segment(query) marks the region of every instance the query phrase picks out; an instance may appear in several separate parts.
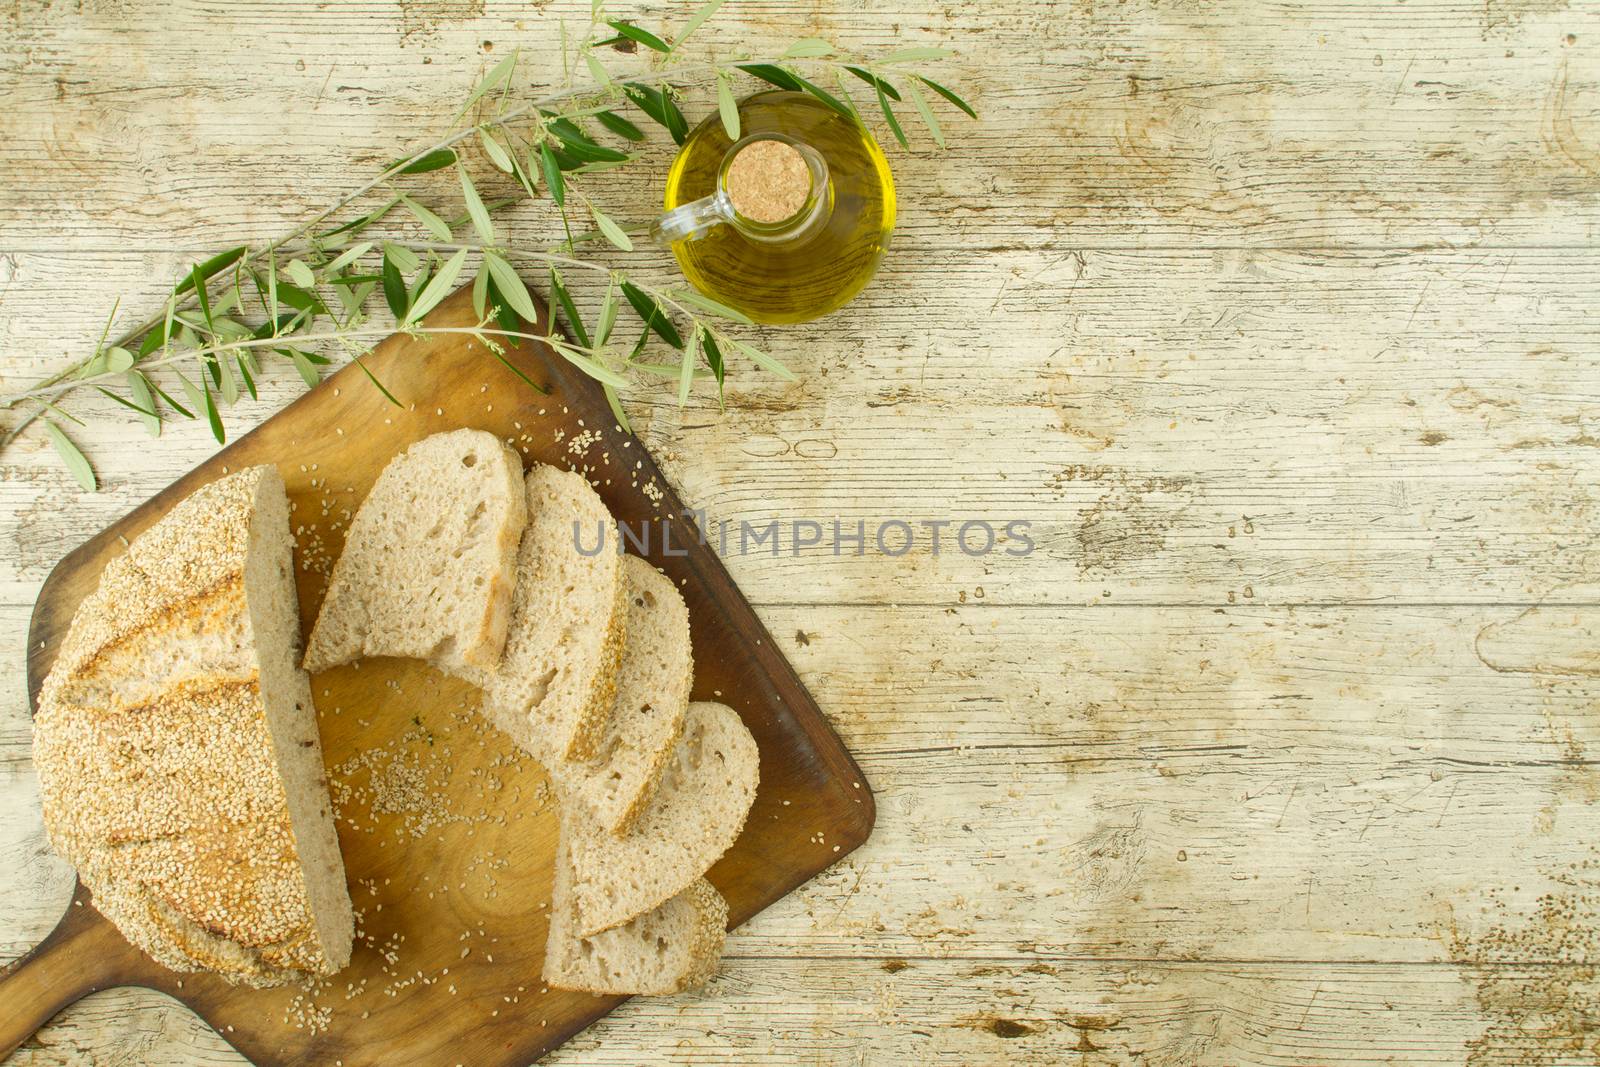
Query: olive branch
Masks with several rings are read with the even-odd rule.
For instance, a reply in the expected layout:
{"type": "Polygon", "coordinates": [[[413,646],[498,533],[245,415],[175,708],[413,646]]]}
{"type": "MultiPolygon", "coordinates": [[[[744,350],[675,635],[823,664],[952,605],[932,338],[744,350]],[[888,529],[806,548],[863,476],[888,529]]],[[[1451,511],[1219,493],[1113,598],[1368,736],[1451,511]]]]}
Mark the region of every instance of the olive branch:
{"type": "Polygon", "coordinates": [[[622,111],[635,109],[681,145],[691,128],[679,105],[686,85],[714,81],[719,116],[731,139],[740,137],[734,85],[741,76],[812,96],[856,123],[867,122],[850,94],[864,86],[896,142],[910,144],[893,106],[909,100],[937,146],[945,145],[928,92],[974,118],[976,112],[956,94],[913,68],[948,54],[943,48],[908,48],[877,56],[848,55],[822,39],[803,38],[770,58],[733,55],[685,64],[679,47],[721,7],[722,0],[707,2],[670,38],[606,15],[596,0],[586,29],[569,51],[563,27],[563,87],[528,99],[517,87],[518,51],[493,66],[459,108],[448,136],[388,165],[381,173],[274,241],[232,248],[194,265],[176,284],[158,313],[112,339],[119,298],[92,353],[28,388],[0,398],[0,408],[24,412],[0,438],[0,452],[40,419],[53,446],[84,489],[97,488],[93,467],[60,423],[83,421],[61,405],[90,391],[136,413],[153,437],[171,416],[206,420],[219,444],[227,439],[221,412],[246,395],[256,400],[263,359],[274,356],[290,363],[311,388],[340,353],[357,365],[390,402],[400,403],[362,362],[374,342],[399,331],[413,336],[468,335],[537,390],[505,354],[506,343],[539,340],[600,383],[619,425],[629,427],[618,397],[635,372],[676,380],[680,406],[699,379],[714,379],[721,397],[731,354],[786,379],[794,378],[780,361],[736,334],[753,323],[744,315],[687,287],[663,288],[634,281],[626,272],[579,257],[579,247],[598,241],[628,253],[644,227],[624,227],[602,208],[588,187],[590,176],[631,164],[647,134],[622,111]],[[559,217],[564,239],[547,248],[524,248],[505,241],[493,216],[522,197],[550,202],[559,217]],[[454,167],[464,210],[447,217],[423,203],[409,178],[454,167]],[[463,142],[475,141],[493,168],[514,181],[519,196],[486,202],[466,165],[463,142]],[[477,323],[458,327],[427,326],[423,320],[469,274],[477,323]],[[584,319],[564,282],[566,270],[604,273],[606,292],[594,316],[584,319]],[[537,264],[546,271],[553,302],[545,333],[529,332],[538,308],[513,262],[537,264]],[[619,76],[606,67],[603,50],[638,53],[641,48],[652,57],[649,69],[619,76]],[[431,238],[420,242],[378,225],[398,214],[431,238]],[[623,310],[639,333],[631,344],[617,342],[623,310]],[[675,354],[667,363],[655,359],[662,346],[675,354]]]}

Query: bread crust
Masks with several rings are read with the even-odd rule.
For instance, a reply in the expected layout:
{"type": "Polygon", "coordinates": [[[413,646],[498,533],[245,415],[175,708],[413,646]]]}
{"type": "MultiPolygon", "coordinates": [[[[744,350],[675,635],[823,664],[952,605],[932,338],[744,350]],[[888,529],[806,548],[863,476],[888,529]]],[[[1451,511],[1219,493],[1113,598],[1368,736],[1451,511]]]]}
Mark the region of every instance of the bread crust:
{"type": "Polygon", "coordinates": [[[198,490],[132,543],[105,571],[98,589],[81,604],[42,692],[35,724],[35,751],[46,830],[56,850],[77,868],[96,905],[134,944],[174,970],[211,970],[246,984],[274,984],[303,973],[331,973],[332,967],[311,914],[306,884],[260,689],[247,603],[246,560],[257,491],[283,492],[274,470],[251,467],[198,490]],[[193,641],[194,655],[175,664],[151,664],[151,657],[193,641]]]}

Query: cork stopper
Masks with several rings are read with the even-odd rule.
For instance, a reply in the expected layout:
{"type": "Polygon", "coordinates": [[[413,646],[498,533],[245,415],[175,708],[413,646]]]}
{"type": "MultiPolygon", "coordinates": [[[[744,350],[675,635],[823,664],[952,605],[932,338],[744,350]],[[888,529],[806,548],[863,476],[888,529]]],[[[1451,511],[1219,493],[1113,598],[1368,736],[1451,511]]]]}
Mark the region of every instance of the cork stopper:
{"type": "Polygon", "coordinates": [[[738,152],[730,164],[725,179],[725,187],[733,208],[740,216],[759,224],[779,224],[795,216],[804,206],[811,191],[810,169],[803,155],[792,145],[776,139],[754,140],[738,152]]]}

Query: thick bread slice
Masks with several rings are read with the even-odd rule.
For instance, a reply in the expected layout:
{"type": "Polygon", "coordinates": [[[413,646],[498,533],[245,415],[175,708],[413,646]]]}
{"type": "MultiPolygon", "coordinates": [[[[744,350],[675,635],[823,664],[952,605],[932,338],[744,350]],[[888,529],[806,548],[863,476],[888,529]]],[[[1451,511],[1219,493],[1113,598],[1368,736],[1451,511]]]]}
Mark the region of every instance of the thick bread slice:
{"type": "Polygon", "coordinates": [[[528,521],[517,556],[512,618],[500,667],[491,671],[461,668],[451,671],[483,690],[482,711],[549,769],[573,759],[592,759],[600,753],[616,688],[627,619],[623,562],[616,552],[605,547],[587,555],[579,546],[595,545],[612,517],[583,476],[538,463],[528,471],[525,481],[528,521]]]}
{"type": "Polygon", "coordinates": [[[550,771],[570,798],[575,798],[600,827],[613,833],[627,833],[654,795],[663,770],[683,729],[692,679],[692,659],[688,612],[683,600],[670,579],[639,557],[625,556],[623,566],[627,587],[626,641],[617,678],[616,695],[597,758],[590,761],[556,764],[550,771]]]}
{"type": "Polygon", "coordinates": [[[564,846],[558,849],[550,924],[542,975],[551,986],[601,994],[624,995],[668,995],[700,986],[715,972],[725,939],[728,914],[726,902],[710,883],[699,877],[686,890],[656,908],[620,926],[586,938],[574,935],[570,862],[564,846]]]}
{"type": "Polygon", "coordinates": [[[618,838],[599,827],[555,784],[562,807],[562,832],[570,849],[575,930],[583,938],[620,925],[655,908],[689,887],[735,842],[753,802],[759,778],[759,753],[754,740],[735,711],[716,703],[692,703],[688,709],[683,734],[664,772],[656,795],[629,834],[618,838]]]}
{"type": "Polygon", "coordinates": [[[368,655],[428,659],[444,670],[466,667],[492,669],[500,662],[508,624],[517,547],[527,520],[519,455],[487,432],[465,429],[430,436],[413,444],[387,464],[354,517],[306,649],[305,668],[315,673],[368,655]]]}
{"type": "Polygon", "coordinates": [[[349,962],[354,925],[334,825],[308,677],[298,667],[299,624],[287,501],[276,469],[256,466],[196,490],[106,566],[98,588],[80,605],[42,692],[35,724],[35,752],[47,831],[56,849],[77,868],[97,907],[135,944],[174,970],[213,970],[234,981],[272,985],[307,973],[331,974],[349,962]]]}

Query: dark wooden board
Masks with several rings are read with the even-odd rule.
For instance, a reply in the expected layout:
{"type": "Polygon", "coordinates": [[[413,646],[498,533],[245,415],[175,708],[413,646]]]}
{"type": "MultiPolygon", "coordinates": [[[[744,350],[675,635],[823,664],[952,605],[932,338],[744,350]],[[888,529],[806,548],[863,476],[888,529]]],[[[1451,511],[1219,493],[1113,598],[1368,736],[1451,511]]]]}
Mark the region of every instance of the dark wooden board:
{"type": "MultiPolygon", "coordinates": [[[[544,989],[540,977],[555,837],[555,811],[539,767],[471,712],[475,691],[408,660],[373,660],[319,675],[312,681],[360,937],[350,966],[319,989],[254,990],[164,969],[135,950],[98,914],[81,885],[59,927],[38,948],[0,974],[0,1056],[6,1055],[60,1008],[95,990],[124,984],[156,988],[186,1003],[257,1065],[518,1065],[536,1059],[614,1008],[621,999],[544,989]]],[[[303,629],[309,630],[348,519],[385,463],[406,444],[441,430],[471,425],[510,440],[527,458],[586,471],[615,517],[653,535],[646,555],[678,583],[689,607],[695,659],[694,699],[720,700],[739,711],[761,747],[761,785],[745,831],[708,877],[729,900],[732,923],[741,923],[858,846],[870,833],[876,811],[866,780],[718,560],[640,442],[616,427],[599,386],[543,345],[525,342],[505,355],[550,394],[541,396],[467,336],[419,340],[396,334],[365,361],[404,406],[391,406],[354,366],[345,368],[61,561],[44,584],[32,620],[28,658],[30,697],[35,698],[77,604],[94,588],[105,563],[186,494],[228,471],[266,462],[278,465],[293,503],[303,629]]],[[[465,326],[475,320],[464,289],[432,313],[428,324],[465,326]]]]}

